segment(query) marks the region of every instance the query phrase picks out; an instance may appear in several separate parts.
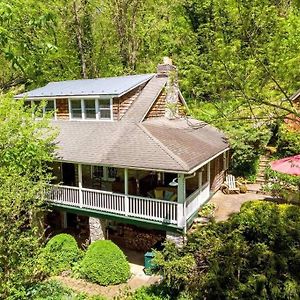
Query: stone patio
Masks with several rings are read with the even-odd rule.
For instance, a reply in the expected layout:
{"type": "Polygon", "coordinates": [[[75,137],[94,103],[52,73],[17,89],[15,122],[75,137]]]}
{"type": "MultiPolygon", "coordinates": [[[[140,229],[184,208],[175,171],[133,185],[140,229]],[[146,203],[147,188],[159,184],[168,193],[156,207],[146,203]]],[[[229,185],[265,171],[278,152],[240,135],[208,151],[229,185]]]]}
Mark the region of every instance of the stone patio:
{"type": "Polygon", "coordinates": [[[215,218],[216,221],[223,221],[229,218],[232,214],[240,211],[242,204],[248,201],[257,200],[262,200],[270,197],[266,195],[261,193],[260,192],[260,184],[248,184],[248,192],[244,194],[241,193],[237,194],[231,194],[227,195],[219,191],[212,197],[209,203],[213,203],[216,205],[215,218]]]}

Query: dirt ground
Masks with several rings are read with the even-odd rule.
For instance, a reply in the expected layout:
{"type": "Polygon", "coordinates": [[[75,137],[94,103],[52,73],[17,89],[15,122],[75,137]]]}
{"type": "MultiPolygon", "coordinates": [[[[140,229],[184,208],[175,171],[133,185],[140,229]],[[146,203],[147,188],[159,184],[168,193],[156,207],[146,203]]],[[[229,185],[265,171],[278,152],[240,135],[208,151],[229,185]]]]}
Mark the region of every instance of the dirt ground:
{"type": "Polygon", "coordinates": [[[159,276],[149,276],[145,274],[143,270],[144,258],[144,253],[136,251],[130,250],[122,249],[127,257],[130,265],[132,276],[126,284],[122,284],[111,286],[104,287],[97,284],[91,283],[81,279],[77,279],[66,276],[57,276],[53,278],[60,282],[65,286],[70,288],[76,292],[81,293],[85,293],[90,296],[103,296],[109,299],[113,299],[118,296],[122,295],[128,291],[134,291],[139,288],[143,286],[148,286],[153,284],[159,282],[160,278],[159,276]]]}

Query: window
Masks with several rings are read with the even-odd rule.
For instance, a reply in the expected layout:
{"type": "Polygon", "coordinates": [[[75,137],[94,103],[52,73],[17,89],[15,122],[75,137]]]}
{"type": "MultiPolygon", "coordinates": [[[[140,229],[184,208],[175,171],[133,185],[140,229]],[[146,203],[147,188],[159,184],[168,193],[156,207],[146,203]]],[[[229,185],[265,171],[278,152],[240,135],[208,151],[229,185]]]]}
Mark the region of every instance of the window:
{"type": "Polygon", "coordinates": [[[52,113],[54,118],[55,118],[55,108],[56,110],[55,100],[48,100],[44,102],[45,101],[37,100],[31,100],[29,101],[25,101],[25,107],[30,108],[28,107],[32,107],[33,109],[33,114],[35,118],[41,118],[47,113],[52,113]],[[43,103],[43,106],[40,105],[43,103]]]}
{"type": "Polygon", "coordinates": [[[47,113],[51,113],[55,112],[55,105],[54,100],[48,100],[45,107],[44,108],[44,112],[47,113]]]}
{"type": "Polygon", "coordinates": [[[43,111],[41,107],[40,108],[41,102],[40,100],[33,100],[32,103],[33,110],[33,114],[35,118],[42,118],[43,116],[43,111]]]}
{"type": "Polygon", "coordinates": [[[99,102],[99,119],[111,119],[111,106],[110,99],[100,99],[99,102]]]}
{"type": "Polygon", "coordinates": [[[92,169],[92,177],[96,178],[100,178],[104,180],[112,181],[115,180],[115,179],[117,175],[117,169],[113,167],[99,166],[93,166],[92,169]]]}
{"type": "Polygon", "coordinates": [[[87,119],[96,120],[94,119],[101,120],[111,120],[112,114],[112,110],[111,99],[70,99],[69,101],[70,119],[87,119]]]}
{"type": "Polygon", "coordinates": [[[70,102],[71,118],[74,119],[81,119],[82,117],[82,111],[81,100],[71,100],[70,102]]]}
{"type": "Polygon", "coordinates": [[[85,119],[96,119],[96,111],[95,100],[93,99],[91,100],[84,100],[84,105],[85,119]]]}

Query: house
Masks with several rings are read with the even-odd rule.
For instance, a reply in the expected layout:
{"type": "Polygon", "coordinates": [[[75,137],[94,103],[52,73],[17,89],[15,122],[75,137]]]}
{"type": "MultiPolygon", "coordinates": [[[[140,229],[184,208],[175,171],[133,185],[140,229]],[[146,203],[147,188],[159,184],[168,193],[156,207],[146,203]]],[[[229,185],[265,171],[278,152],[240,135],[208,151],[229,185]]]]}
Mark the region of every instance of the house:
{"type": "MultiPolygon", "coordinates": [[[[300,117],[295,114],[288,114],[284,121],[287,125],[288,129],[292,131],[299,131],[300,127],[300,117]]],[[[289,99],[296,110],[300,113],[300,90],[299,90],[294,94],[289,98],[289,99]]]]}
{"type": "Polygon", "coordinates": [[[146,249],[165,236],[174,237],[185,232],[192,223],[200,208],[220,186],[228,166],[228,143],[223,133],[209,125],[186,116],[187,105],[178,87],[176,67],[166,58],[163,64],[158,65],[157,73],[106,78],[64,81],[50,83],[45,86],[17,96],[16,99],[25,98],[26,104],[37,104],[43,99],[48,101],[43,111],[54,111],[52,124],[59,129],[57,159],[53,166],[53,171],[56,177],[49,194],[49,202],[56,211],[55,220],[64,227],[74,226],[81,232],[89,231],[91,240],[105,237],[125,243],[127,247],[146,249]]]}

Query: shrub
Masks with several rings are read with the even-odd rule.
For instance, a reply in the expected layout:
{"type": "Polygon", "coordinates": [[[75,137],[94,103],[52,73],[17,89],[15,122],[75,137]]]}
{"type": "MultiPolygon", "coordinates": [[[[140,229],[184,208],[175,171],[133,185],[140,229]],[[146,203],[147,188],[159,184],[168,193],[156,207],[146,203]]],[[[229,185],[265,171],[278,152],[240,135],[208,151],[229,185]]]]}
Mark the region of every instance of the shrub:
{"type": "Polygon", "coordinates": [[[93,243],[89,246],[85,255],[82,261],[79,266],[79,272],[80,276],[93,282],[103,285],[117,284],[126,282],[130,275],[130,268],[125,256],[121,249],[112,242],[108,240],[101,240],[93,243]]]}
{"type": "Polygon", "coordinates": [[[63,271],[70,270],[74,264],[81,258],[81,251],[78,246],[76,240],[71,235],[67,234],[60,234],[51,238],[48,242],[45,247],[42,251],[41,258],[41,264],[45,271],[47,273],[51,275],[57,275],[63,271]]]}
{"type": "Polygon", "coordinates": [[[292,131],[288,129],[286,125],[282,125],[280,128],[279,132],[278,147],[277,151],[279,152],[282,157],[295,155],[296,154],[300,153],[300,133],[297,131],[292,131]]]}

